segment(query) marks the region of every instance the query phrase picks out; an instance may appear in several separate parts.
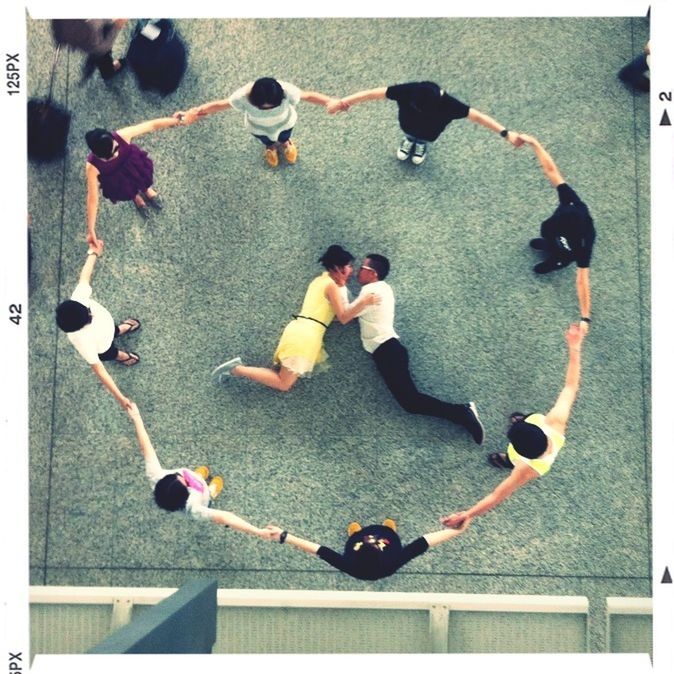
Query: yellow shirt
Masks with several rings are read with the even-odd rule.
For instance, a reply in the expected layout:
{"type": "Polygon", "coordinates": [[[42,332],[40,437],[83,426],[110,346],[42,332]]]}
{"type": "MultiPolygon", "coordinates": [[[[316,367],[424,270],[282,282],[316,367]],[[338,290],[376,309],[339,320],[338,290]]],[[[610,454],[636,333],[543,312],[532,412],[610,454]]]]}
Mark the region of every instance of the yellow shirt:
{"type": "Polygon", "coordinates": [[[525,421],[534,425],[540,428],[552,443],[552,451],[535,459],[530,459],[519,454],[511,443],[508,445],[507,452],[508,457],[513,464],[524,463],[528,465],[533,469],[541,476],[547,474],[555,461],[560,450],[565,442],[565,436],[553,429],[545,423],[545,415],[537,413],[528,416],[525,421]]]}

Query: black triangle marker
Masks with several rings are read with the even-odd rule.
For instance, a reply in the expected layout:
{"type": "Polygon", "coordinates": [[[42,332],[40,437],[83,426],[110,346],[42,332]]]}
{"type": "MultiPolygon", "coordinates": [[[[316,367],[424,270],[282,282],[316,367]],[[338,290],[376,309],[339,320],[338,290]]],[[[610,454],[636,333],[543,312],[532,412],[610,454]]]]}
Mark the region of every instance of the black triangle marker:
{"type": "Polygon", "coordinates": [[[662,126],[671,126],[671,122],[668,115],[666,108],[663,113],[663,115],[659,125],[662,126]]]}
{"type": "Polygon", "coordinates": [[[672,578],[670,573],[668,567],[666,567],[665,570],[661,583],[666,584],[672,584],[672,578]]]}

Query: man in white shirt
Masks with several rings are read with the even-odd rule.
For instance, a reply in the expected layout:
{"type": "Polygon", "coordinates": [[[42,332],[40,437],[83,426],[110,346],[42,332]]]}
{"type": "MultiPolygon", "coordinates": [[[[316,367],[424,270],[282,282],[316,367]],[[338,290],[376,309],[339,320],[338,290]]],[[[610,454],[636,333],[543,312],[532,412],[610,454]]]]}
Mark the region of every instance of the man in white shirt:
{"type": "Polygon", "coordinates": [[[418,391],[409,371],[409,359],[407,350],[401,343],[393,325],[394,320],[395,300],[391,287],[384,281],[390,269],[390,264],[387,258],[378,254],[368,254],[358,272],[358,281],[363,287],[360,293],[374,293],[381,298],[381,302],[367,307],[358,315],[363,348],[371,354],[379,371],[392,394],[404,410],[410,413],[439,417],[461,425],[469,432],[477,444],[482,444],[484,437],[484,430],[477,413],[476,403],[458,404],[445,402],[418,391]]]}
{"type": "Polygon", "coordinates": [[[103,242],[100,238],[95,245],[90,245],[85,263],[80,275],[78,284],[70,299],[63,302],[56,308],[56,320],[60,329],[67,333],[68,339],[91,367],[96,375],[124,409],[130,409],[131,401],[123,395],[101,361],[115,360],[129,366],[136,364],[141,360],[136,353],[120,351],[114,344],[115,337],[136,331],[140,328],[140,320],[129,318],[116,327],[112,316],[107,309],[92,299],[91,278],[96,260],[102,252],[103,242]]]}

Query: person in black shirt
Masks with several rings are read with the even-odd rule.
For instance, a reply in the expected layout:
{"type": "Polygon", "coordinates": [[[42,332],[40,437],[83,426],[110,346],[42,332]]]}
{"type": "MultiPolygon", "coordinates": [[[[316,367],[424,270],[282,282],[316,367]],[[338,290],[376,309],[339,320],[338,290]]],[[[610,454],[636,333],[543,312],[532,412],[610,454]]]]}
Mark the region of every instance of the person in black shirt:
{"type": "Polygon", "coordinates": [[[594,241],[596,235],[593,220],[587,207],[572,188],[567,184],[549,154],[536,138],[522,133],[520,138],[533,148],[548,180],[557,190],[560,203],[552,215],[541,224],[541,237],[530,240],[530,246],[545,253],[547,258],[533,267],[534,272],[541,274],[564,268],[575,261],[577,265],[576,285],[581,317],[581,327],[585,335],[588,331],[591,322],[590,313],[591,303],[589,270],[594,241]]]}
{"type": "Polygon", "coordinates": [[[412,82],[358,92],[341,99],[334,99],[326,105],[327,111],[332,114],[342,111],[346,111],[353,105],[367,101],[387,98],[397,102],[399,111],[399,123],[405,135],[397,152],[397,158],[402,161],[411,156],[411,161],[416,165],[422,164],[426,158],[428,143],[435,141],[452,120],[466,118],[498,133],[516,147],[523,145],[518,133],[510,131],[494,119],[449,95],[437,83],[426,81],[421,82],[412,82]]]}
{"type": "Polygon", "coordinates": [[[330,548],[299,538],[276,526],[267,525],[272,532],[272,539],[282,543],[287,542],[295,547],[308,553],[316,555],[334,567],[360,580],[376,580],[392,575],[400,568],[414,558],[426,552],[429,548],[452,539],[465,531],[470,522],[470,518],[466,518],[457,529],[446,529],[425,534],[404,547],[397,533],[395,520],[386,519],[382,525],[376,524],[362,528],[357,522],[352,522],[347,529],[349,537],[345,545],[344,553],[340,554],[330,548]]]}

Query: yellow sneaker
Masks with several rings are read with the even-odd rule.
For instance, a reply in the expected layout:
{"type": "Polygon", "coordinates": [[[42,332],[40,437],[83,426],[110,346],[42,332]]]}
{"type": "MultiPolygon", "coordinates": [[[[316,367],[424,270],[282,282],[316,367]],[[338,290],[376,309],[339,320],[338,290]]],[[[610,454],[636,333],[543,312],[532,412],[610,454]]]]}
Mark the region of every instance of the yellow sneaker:
{"type": "Polygon", "coordinates": [[[352,522],[348,525],[347,532],[349,537],[356,533],[362,529],[361,525],[357,522],[352,522]]]}
{"type": "Polygon", "coordinates": [[[214,476],[210,482],[209,487],[209,492],[212,500],[216,499],[221,492],[224,486],[224,479],[220,476],[214,476]]]}
{"type": "Polygon", "coordinates": [[[391,529],[395,532],[397,532],[397,526],[395,520],[388,518],[386,518],[383,522],[383,526],[389,527],[391,529]]]}
{"type": "Polygon", "coordinates": [[[265,153],[265,159],[268,165],[273,168],[278,166],[279,161],[277,148],[275,146],[271,146],[266,148],[265,153]]]}
{"type": "Polygon", "coordinates": [[[205,480],[207,480],[210,474],[209,468],[206,466],[198,466],[194,471],[195,473],[199,475],[205,480]]]}
{"type": "Polygon", "coordinates": [[[283,152],[286,160],[289,164],[293,164],[296,162],[298,155],[298,151],[296,146],[291,142],[293,141],[288,141],[286,145],[284,145],[283,152]]]}

